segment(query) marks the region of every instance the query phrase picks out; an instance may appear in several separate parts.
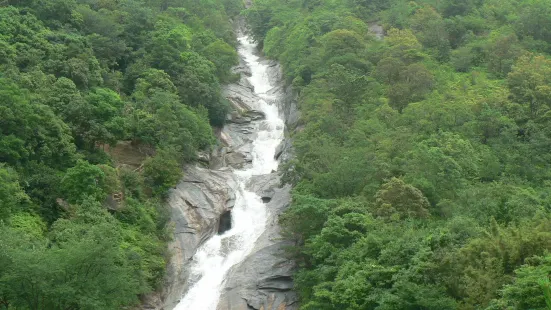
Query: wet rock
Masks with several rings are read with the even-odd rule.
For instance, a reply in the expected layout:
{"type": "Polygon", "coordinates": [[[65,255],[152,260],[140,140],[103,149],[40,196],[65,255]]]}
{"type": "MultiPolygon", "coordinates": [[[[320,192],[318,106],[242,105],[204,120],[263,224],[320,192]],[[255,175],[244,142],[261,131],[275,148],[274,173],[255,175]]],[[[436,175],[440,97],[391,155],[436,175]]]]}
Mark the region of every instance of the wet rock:
{"type": "Polygon", "coordinates": [[[246,186],[247,189],[254,192],[260,196],[262,200],[266,203],[271,201],[275,194],[275,190],[279,187],[280,183],[280,176],[276,173],[272,173],[272,174],[252,176],[249,182],[246,186]]]}
{"type": "Polygon", "coordinates": [[[238,97],[233,97],[228,95],[227,97],[226,97],[231,104],[234,111],[238,113],[242,113],[252,108],[248,105],[248,104],[244,102],[242,98],[238,97]]]}
{"type": "Polygon", "coordinates": [[[269,94],[273,94],[277,91],[278,94],[281,94],[281,90],[283,87],[283,71],[281,67],[276,61],[270,60],[266,60],[266,64],[270,67],[268,71],[267,72],[268,77],[272,85],[276,85],[276,87],[269,92],[269,94]]]}
{"type": "Polygon", "coordinates": [[[264,112],[256,110],[249,110],[244,114],[252,120],[254,121],[265,120],[266,118],[266,116],[264,112]]]}
{"type": "Polygon", "coordinates": [[[285,145],[285,143],[284,145],[285,140],[278,145],[275,152],[274,159],[277,160],[280,158],[283,153],[285,145]]]}
{"type": "Polygon", "coordinates": [[[224,158],[227,165],[235,168],[240,169],[244,167],[244,166],[247,162],[245,155],[241,153],[236,152],[232,152],[227,154],[224,158]]]}
{"type": "Polygon", "coordinates": [[[252,73],[250,67],[248,67],[245,63],[241,62],[240,64],[232,69],[232,73],[242,74],[243,75],[248,77],[252,76],[252,73]]]}
{"type": "Polygon", "coordinates": [[[161,310],[160,305],[162,305],[162,299],[160,294],[156,293],[154,294],[150,294],[146,295],[141,298],[141,305],[139,309],[144,310],[161,310]]]}
{"type": "Polygon", "coordinates": [[[252,76],[252,73],[249,71],[243,74],[242,75],[238,83],[238,85],[239,85],[248,89],[253,92],[254,92],[254,87],[249,80],[248,77],[252,76]]]}
{"type": "Polygon", "coordinates": [[[259,238],[252,253],[241,263],[230,270],[227,277],[227,282],[218,305],[218,310],[248,310],[252,309],[275,310],[293,310],[298,309],[297,295],[292,291],[293,285],[292,276],[295,269],[294,263],[286,258],[283,251],[284,247],[291,243],[281,239],[280,228],[277,223],[278,217],[283,210],[289,205],[290,197],[290,186],[279,189],[275,189],[274,198],[266,205],[270,213],[266,230],[259,238]]]}
{"type": "Polygon", "coordinates": [[[280,65],[276,62],[269,62],[270,68],[267,73],[270,79],[274,85],[280,85],[270,90],[270,94],[280,94],[280,100],[278,100],[278,107],[287,127],[287,130],[292,131],[296,128],[299,123],[301,115],[300,111],[298,109],[298,93],[290,86],[285,85],[282,83],[283,77],[282,71],[280,65]]]}
{"type": "Polygon", "coordinates": [[[244,167],[252,162],[252,144],[244,142],[239,148],[235,149],[228,147],[220,147],[213,150],[211,157],[210,165],[210,169],[216,170],[221,169],[227,167],[231,167],[235,168],[240,169],[244,167]]]}
{"type": "Polygon", "coordinates": [[[232,106],[238,110],[249,110],[256,105],[256,103],[259,99],[252,90],[252,86],[246,85],[234,84],[225,86],[222,90],[225,97],[229,99],[232,104],[232,106]]]}
{"type": "MultiPolygon", "coordinates": [[[[263,120],[267,117],[265,115],[262,111],[252,110],[248,110],[246,111],[242,111],[240,114],[238,111],[234,111],[227,115],[227,121],[232,123],[239,124],[245,124],[253,122],[251,121],[256,121],[263,120]]],[[[247,133],[251,132],[252,131],[248,130],[247,133]]],[[[241,132],[243,131],[242,129],[241,132]]]]}
{"type": "Polygon", "coordinates": [[[218,232],[218,225],[221,214],[233,208],[235,201],[235,192],[238,183],[230,169],[216,171],[192,166],[185,169],[183,179],[175,189],[171,190],[168,202],[172,215],[172,225],[174,229],[174,238],[169,247],[172,255],[167,268],[167,274],[164,293],[165,304],[167,309],[171,309],[175,306],[185,290],[189,273],[190,261],[198,247],[212,236],[218,232]]]}
{"type": "Polygon", "coordinates": [[[250,145],[253,140],[253,134],[255,130],[254,126],[250,124],[239,124],[231,123],[226,125],[220,134],[220,139],[224,141],[225,145],[230,146],[233,150],[248,149],[248,145],[250,145]]]}
{"type": "Polygon", "coordinates": [[[227,121],[230,122],[238,124],[242,124],[249,123],[253,120],[252,119],[248,117],[239,115],[238,113],[234,111],[227,117],[227,121]]]}
{"type": "Polygon", "coordinates": [[[239,244],[240,241],[238,237],[236,236],[229,236],[231,237],[226,237],[221,240],[221,247],[220,252],[226,255],[239,244]]]}
{"type": "Polygon", "coordinates": [[[278,160],[283,163],[288,161],[293,158],[294,155],[293,150],[292,141],[290,138],[286,138],[279,144],[276,150],[275,155],[275,159],[278,160]]]}

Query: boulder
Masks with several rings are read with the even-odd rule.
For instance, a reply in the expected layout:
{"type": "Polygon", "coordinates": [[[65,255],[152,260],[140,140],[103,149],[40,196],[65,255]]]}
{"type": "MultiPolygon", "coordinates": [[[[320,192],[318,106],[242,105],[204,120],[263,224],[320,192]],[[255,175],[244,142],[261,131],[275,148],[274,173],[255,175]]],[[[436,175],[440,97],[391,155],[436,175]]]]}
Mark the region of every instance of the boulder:
{"type": "Polygon", "coordinates": [[[241,153],[237,152],[232,152],[225,155],[225,162],[227,166],[230,166],[234,168],[240,169],[244,167],[247,162],[245,155],[241,153]]]}
{"type": "Polygon", "coordinates": [[[292,159],[294,155],[293,152],[292,140],[290,138],[286,138],[280,143],[276,149],[275,155],[275,159],[280,161],[280,162],[284,163],[292,159]]]}
{"type": "Polygon", "coordinates": [[[280,176],[276,173],[272,173],[272,174],[252,176],[252,177],[247,185],[247,189],[254,192],[260,196],[262,200],[266,203],[271,201],[275,194],[275,190],[279,187],[280,183],[280,176]]]}

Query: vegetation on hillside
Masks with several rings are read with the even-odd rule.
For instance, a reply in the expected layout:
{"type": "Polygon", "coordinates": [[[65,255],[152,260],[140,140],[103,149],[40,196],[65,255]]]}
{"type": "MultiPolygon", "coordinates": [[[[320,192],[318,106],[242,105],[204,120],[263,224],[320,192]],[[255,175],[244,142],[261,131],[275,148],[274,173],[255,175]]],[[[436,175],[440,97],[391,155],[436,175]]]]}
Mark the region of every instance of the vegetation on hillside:
{"type": "Polygon", "coordinates": [[[197,151],[208,149],[215,141],[211,127],[223,124],[228,107],[220,92],[220,84],[233,79],[229,69],[237,62],[236,41],[229,19],[241,11],[241,1],[223,0],[5,0],[0,2],[0,309],[119,309],[138,303],[139,296],[158,289],[164,276],[166,244],[170,236],[167,210],[161,205],[166,193],[181,178],[181,164],[194,160],[197,151]]]}
{"type": "Polygon", "coordinates": [[[551,262],[551,58],[551,0],[479,0],[389,0],[256,0],[254,6],[245,12],[256,38],[263,45],[266,55],[282,62],[286,80],[298,91],[302,119],[292,136],[297,158],[289,164],[286,180],[296,183],[292,205],[281,219],[287,234],[296,240],[296,246],[290,251],[300,266],[295,281],[303,310],[344,309],[354,310],[383,309],[548,309],[551,262]],[[383,25],[386,33],[384,40],[377,40],[367,29],[373,20],[383,25]]]}

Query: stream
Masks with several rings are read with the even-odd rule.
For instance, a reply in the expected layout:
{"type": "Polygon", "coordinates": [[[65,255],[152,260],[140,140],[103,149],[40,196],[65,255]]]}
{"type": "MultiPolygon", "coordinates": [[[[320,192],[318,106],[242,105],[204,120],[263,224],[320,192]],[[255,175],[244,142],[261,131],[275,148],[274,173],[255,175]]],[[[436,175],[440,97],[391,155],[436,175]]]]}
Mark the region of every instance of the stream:
{"type": "Polygon", "coordinates": [[[241,35],[238,39],[239,43],[238,52],[250,70],[251,75],[248,79],[258,99],[251,108],[264,113],[266,119],[251,122],[253,134],[252,139],[251,164],[242,169],[232,169],[238,184],[235,204],[231,212],[232,216],[232,228],[220,235],[213,236],[198,249],[193,258],[190,275],[188,280],[191,286],[174,309],[179,310],[216,310],[229,270],[234,266],[244,261],[253,250],[256,242],[266,229],[268,215],[268,211],[260,196],[250,190],[248,184],[253,176],[265,175],[278,170],[278,161],[274,158],[277,147],[284,138],[284,122],[275,103],[277,97],[269,92],[276,86],[271,84],[268,74],[269,66],[261,61],[257,53],[256,45],[249,36],[241,35]]]}

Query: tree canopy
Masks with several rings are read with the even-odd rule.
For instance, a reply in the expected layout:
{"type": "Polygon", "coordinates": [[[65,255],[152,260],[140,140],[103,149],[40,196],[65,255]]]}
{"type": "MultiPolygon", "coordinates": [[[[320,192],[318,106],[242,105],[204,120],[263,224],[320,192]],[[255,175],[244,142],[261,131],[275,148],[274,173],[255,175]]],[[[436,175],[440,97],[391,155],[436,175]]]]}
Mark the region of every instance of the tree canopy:
{"type": "Polygon", "coordinates": [[[194,161],[197,151],[208,150],[215,142],[212,126],[223,126],[228,106],[219,86],[235,78],[229,69],[237,63],[236,40],[231,21],[242,9],[241,1],[67,0],[0,1],[0,309],[126,309],[136,306],[143,295],[160,289],[165,273],[167,246],[171,233],[163,200],[182,176],[182,165],[194,161]]]}
{"type": "Polygon", "coordinates": [[[281,62],[286,80],[298,94],[298,105],[302,115],[296,130],[291,129],[296,158],[286,165],[284,179],[294,184],[293,204],[280,219],[285,233],[297,243],[288,253],[300,264],[294,283],[304,309],[549,309],[549,256],[548,227],[551,222],[549,198],[551,133],[549,129],[550,88],[549,21],[551,1],[497,1],[421,0],[361,1],[257,0],[253,6],[244,12],[266,55],[281,62]],[[383,27],[384,38],[380,39],[366,29],[383,27]]]}

